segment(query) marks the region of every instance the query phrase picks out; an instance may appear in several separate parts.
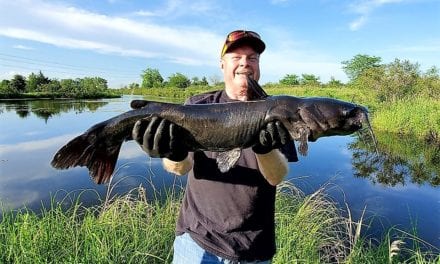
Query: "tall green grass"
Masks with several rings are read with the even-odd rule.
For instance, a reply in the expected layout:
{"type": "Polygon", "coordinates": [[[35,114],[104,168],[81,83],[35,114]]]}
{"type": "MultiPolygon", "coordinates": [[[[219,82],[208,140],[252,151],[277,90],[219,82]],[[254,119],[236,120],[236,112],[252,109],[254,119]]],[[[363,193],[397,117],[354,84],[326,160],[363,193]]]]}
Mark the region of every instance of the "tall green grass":
{"type": "Polygon", "coordinates": [[[431,133],[435,133],[440,137],[440,100],[436,100],[427,98],[415,98],[410,100],[402,100],[391,103],[385,103],[381,104],[380,109],[374,113],[374,116],[372,120],[373,125],[376,129],[394,133],[415,135],[417,137],[425,137],[431,133]]]}
{"type": "Polygon", "coordinates": [[[54,203],[50,209],[43,210],[40,215],[25,209],[17,211],[11,211],[4,213],[0,228],[0,263],[169,263],[172,255],[171,247],[174,236],[174,226],[179,206],[179,196],[171,193],[165,201],[146,201],[144,190],[140,188],[127,195],[109,200],[103,201],[102,205],[95,207],[83,207],[77,200],[68,210],[64,210],[60,203],[54,203]]]}
{"type": "MultiPolygon", "coordinates": [[[[172,245],[174,238],[174,227],[181,200],[181,194],[170,192],[165,200],[147,201],[144,189],[139,188],[126,195],[111,199],[107,199],[98,207],[84,207],[77,200],[66,210],[61,203],[53,202],[51,207],[38,214],[25,209],[4,212],[0,227],[0,263],[170,263],[172,256],[172,245]]],[[[355,222],[350,216],[344,218],[333,202],[327,197],[322,189],[311,195],[306,196],[289,184],[283,184],[277,193],[276,214],[277,252],[273,262],[280,263],[440,263],[438,249],[421,250],[424,243],[415,237],[409,237],[413,241],[417,241],[418,246],[410,248],[398,243],[398,248],[392,246],[398,241],[407,241],[408,237],[396,237],[386,236],[377,247],[367,239],[360,236],[362,218],[355,222]]]]}

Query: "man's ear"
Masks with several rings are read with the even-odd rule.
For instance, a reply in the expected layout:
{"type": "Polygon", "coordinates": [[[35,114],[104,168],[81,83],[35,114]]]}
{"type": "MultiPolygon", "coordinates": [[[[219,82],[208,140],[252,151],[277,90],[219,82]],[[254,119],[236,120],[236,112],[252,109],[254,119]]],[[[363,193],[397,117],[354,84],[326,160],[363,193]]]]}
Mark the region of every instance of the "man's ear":
{"type": "Polygon", "coordinates": [[[224,73],[224,62],[222,58],[220,61],[220,68],[223,73],[224,73]]]}

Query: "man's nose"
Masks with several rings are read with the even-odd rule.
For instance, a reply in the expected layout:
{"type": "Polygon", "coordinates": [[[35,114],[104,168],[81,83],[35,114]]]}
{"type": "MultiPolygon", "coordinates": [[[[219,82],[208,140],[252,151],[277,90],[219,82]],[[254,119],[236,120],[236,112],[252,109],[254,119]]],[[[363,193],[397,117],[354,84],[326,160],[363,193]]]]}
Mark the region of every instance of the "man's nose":
{"type": "Polygon", "coordinates": [[[241,57],[240,61],[240,65],[243,66],[247,66],[249,63],[249,58],[246,56],[242,56],[244,57],[241,57]]]}

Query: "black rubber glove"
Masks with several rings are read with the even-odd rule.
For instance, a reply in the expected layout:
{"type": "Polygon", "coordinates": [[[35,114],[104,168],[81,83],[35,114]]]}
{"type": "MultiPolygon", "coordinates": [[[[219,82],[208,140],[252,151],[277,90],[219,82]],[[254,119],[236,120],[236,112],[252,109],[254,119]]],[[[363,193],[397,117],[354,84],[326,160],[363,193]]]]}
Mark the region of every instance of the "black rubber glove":
{"type": "Polygon", "coordinates": [[[266,124],[266,127],[261,130],[258,137],[257,142],[252,148],[256,154],[265,154],[269,152],[274,149],[278,149],[290,141],[290,136],[287,130],[284,126],[280,121],[273,121],[266,124]]]}
{"type": "Polygon", "coordinates": [[[183,128],[165,119],[155,116],[150,119],[140,119],[135,124],[132,131],[132,137],[150,157],[154,157],[167,158],[173,161],[178,162],[183,160],[187,157],[188,153],[187,147],[185,146],[183,136],[183,128]]]}

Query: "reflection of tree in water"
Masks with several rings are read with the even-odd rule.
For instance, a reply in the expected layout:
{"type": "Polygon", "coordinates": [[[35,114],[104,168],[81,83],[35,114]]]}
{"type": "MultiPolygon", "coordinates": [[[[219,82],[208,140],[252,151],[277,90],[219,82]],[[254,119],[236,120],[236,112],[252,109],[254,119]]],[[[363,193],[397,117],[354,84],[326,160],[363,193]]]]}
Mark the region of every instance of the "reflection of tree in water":
{"type": "Polygon", "coordinates": [[[378,152],[373,150],[372,146],[367,144],[371,140],[360,140],[359,138],[349,145],[349,148],[352,152],[352,163],[355,171],[354,174],[357,177],[368,178],[374,183],[379,183],[384,185],[393,186],[400,184],[405,185],[408,180],[413,183],[419,184],[423,184],[427,183],[433,186],[440,186],[440,146],[439,142],[432,144],[427,144],[423,141],[408,137],[406,139],[398,135],[375,133],[378,140],[378,152]]]}
{"type": "Polygon", "coordinates": [[[17,115],[21,118],[25,118],[29,116],[31,114],[30,111],[22,109],[23,110],[16,110],[17,115]]]}
{"type": "Polygon", "coordinates": [[[49,118],[55,115],[63,113],[71,112],[73,109],[76,113],[80,113],[84,111],[89,111],[94,112],[99,108],[109,103],[108,102],[102,101],[84,101],[62,100],[22,100],[18,101],[10,101],[1,109],[7,111],[15,111],[20,118],[25,118],[29,117],[31,113],[40,118],[45,120],[46,123],[49,118]]]}

